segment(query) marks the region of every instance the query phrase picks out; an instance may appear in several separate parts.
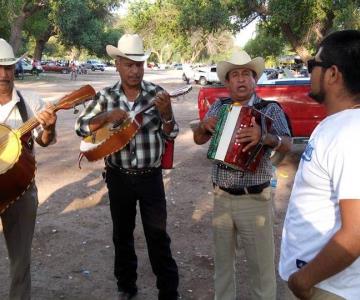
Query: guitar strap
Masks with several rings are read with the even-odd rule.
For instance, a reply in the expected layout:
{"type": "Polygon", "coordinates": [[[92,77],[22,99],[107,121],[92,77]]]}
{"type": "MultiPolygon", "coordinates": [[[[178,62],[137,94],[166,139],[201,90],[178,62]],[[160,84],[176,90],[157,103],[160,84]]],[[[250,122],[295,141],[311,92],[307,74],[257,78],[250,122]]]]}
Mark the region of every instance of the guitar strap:
{"type": "MultiPolygon", "coordinates": [[[[24,99],[20,92],[17,89],[16,92],[19,97],[20,101],[16,103],[16,105],[19,111],[21,118],[24,124],[28,119],[28,115],[24,99]]],[[[29,136],[26,135],[24,136],[25,140],[24,140],[30,150],[32,150],[34,146],[34,141],[32,137],[31,132],[29,136]]]]}

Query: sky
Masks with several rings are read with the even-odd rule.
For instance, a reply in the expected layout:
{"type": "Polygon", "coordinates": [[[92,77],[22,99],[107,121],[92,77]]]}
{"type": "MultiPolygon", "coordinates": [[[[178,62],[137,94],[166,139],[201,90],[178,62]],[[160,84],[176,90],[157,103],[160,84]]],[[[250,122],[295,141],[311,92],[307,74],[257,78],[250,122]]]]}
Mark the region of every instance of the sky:
{"type": "Polygon", "coordinates": [[[256,20],[252,22],[246,27],[237,34],[236,33],[235,40],[235,45],[243,48],[249,39],[255,37],[256,23],[257,23],[256,20]]]}

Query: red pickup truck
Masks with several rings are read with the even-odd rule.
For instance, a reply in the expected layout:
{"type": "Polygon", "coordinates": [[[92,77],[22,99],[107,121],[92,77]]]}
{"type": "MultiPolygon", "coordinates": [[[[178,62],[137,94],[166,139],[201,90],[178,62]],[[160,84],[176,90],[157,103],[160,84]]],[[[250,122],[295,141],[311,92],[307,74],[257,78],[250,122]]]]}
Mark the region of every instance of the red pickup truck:
{"type": "MultiPolygon", "coordinates": [[[[316,126],[326,115],[324,107],[313,100],[308,96],[310,88],[310,78],[292,78],[269,80],[261,80],[260,77],[256,90],[257,95],[265,100],[275,100],[280,104],[291,123],[292,133],[295,142],[300,142],[307,141],[312,132],[316,126]]],[[[198,107],[200,120],[202,120],[210,106],[214,101],[220,97],[225,97],[229,96],[228,90],[223,86],[208,86],[206,87],[201,87],[198,96],[198,107]]]]}

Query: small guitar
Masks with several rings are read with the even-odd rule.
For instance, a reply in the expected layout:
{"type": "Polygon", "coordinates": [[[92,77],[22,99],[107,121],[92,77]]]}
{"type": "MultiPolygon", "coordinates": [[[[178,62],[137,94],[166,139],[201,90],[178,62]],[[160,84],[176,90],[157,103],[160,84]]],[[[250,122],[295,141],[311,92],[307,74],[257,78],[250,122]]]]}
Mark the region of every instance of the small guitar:
{"type": "MultiPolygon", "coordinates": [[[[40,124],[36,117],[32,117],[17,129],[13,129],[4,124],[0,124],[0,206],[0,214],[4,212],[13,202],[20,198],[30,185],[34,179],[36,167],[36,162],[32,152],[26,142],[25,137],[29,135],[30,131],[35,128],[40,124]]],[[[60,99],[55,105],[54,111],[73,108],[77,105],[89,100],[95,96],[96,92],[89,84],[60,99]]]]}
{"type": "MultiPolygon", "coordinates": [[[[142,122],[142,113],[154,106],[154,103],[150,103],[137,112],[131,111],[127,119],[119,125],[107,124],[93,133],[93,134],[83,139],[80,144],[79,166],[82,158],[84,155],[88,161],[95,161],[105,157],[124,148],[132,139],[134,137],[141,126],[142,122]]],[[[185,94],[192,90],[192,86],[188,85],[169,93],[170,97],[174,98],[185,94]]]]}

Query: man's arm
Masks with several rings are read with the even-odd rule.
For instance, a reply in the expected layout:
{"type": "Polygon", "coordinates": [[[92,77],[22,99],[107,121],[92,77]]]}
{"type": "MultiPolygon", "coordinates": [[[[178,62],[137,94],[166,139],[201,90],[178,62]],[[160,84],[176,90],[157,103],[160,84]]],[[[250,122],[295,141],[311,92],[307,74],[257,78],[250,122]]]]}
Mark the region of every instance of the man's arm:
{"type": "Polygon", "coordinates": [[[128,113],[122,109],[116,108],[111,111],[103,112],[97,115],[90,119],[89,124],[90,133],[91,132],[93,132],[99,129],[105,125],[105,124],[110,123],[122,122],[128,117],[128,113]]]}
{"type": "Polygon", "coordinates": [[[45,109],[38,114],[36,116],[37,119],[42,126],[43,130],[39,132],[38,136],[36,137],[36,141],[40,146],[45,147],[49,145],[51,143],[55,136],[55,126],[57,118],[53,108],[52,105],[48,105],[45,109]]]}
{"type": "Polygon", "coordinates": [[[251,126],[246,128],[240,128],[236,136],[236,143],[248,143],[243,149],[242,151],[245,152],[251,147],[257,145],[260,141],[263,138],[263,144],[268,146],[274,149],[278,152],[285,153],[290,151],[292,142],[290,136],[280,136],[272,134],[268,132],[264,137],[261,136],[261,129],[259,125],[255,122],[255,117],[253,117],[251,121],[251,126]]]}
{"type": "Polygon", "coordinates": [[[314,259],[298,271],[294,273],[289,277],[288,284],[294,295],[301,299],[309,299],[312,293],[312,288],[318,283],[342,271],[354,262],[360,255],[360,199],[345,199],[340,201],[340,210],[342,226],[335,234],[332,238],[318,254],[314,259]]]}
{"type": "Polygon", "coordinates": [[[195,130],[194,129],[193,136],[194,142],[199,145],[204,144],[210,139],[215,129],[215,128],[217,121],[217,117],[208,117],[201,121],[195,130]]]}

